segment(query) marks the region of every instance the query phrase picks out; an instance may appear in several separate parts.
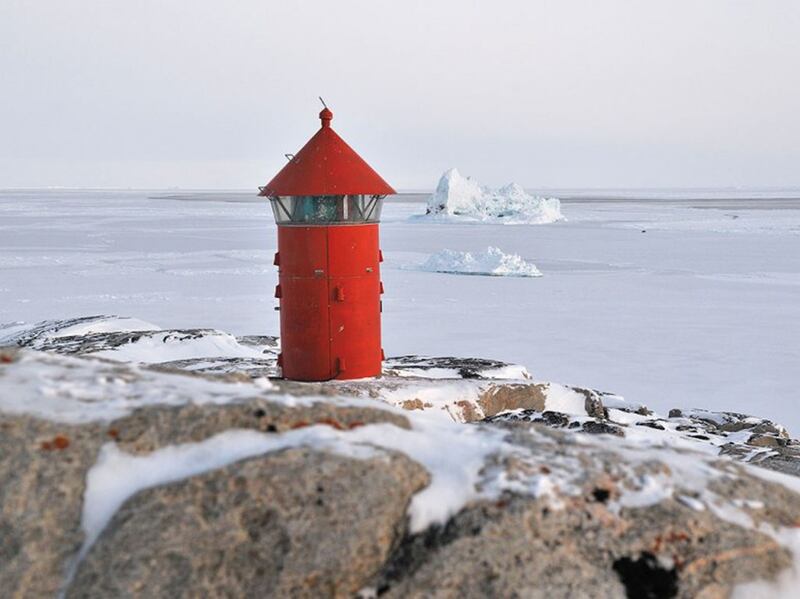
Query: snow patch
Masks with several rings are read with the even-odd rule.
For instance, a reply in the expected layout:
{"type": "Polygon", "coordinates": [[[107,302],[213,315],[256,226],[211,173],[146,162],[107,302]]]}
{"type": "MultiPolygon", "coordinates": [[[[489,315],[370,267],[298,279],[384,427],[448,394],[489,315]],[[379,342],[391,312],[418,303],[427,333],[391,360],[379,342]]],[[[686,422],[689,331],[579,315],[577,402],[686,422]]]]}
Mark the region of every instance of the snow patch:
{"type": "Polygon", "coordinates": [[[388,357],[384,362],[384,372],[398,377],[415,377],[427,379],[501,379],[505,380],[520,379],[528,380],[532,377],[525,367],[519,364],[514,364],[491,360],[450,357],[435,357],[420,355],[388,357]]]}
{"type": "Polygon", "coordinates": [[[92,353],[87,355],[123,362],[156,363],[191,359],[223,356],[227,358],[265,358],[261,348],[241,345],[234,336],[220,331],[210,330],[201,335],[166,332],[144,336],[131,343],[110,349],[92,353]]]}
{"type": "Polygon", "coordinates": [[[128,317],[112,317],[66,327],[53,332],[49,337],[56,338],[93,334],[98,333],[121,332],[144,331],[160,330],[158,326],[148,322],[134,318],[128,317]]]}
{"type": "Polygon", "coordinates": [[[330,449],[337,439],[334,429],[324,426],[315,426],[280,435],[271,435],[249,430],[229,430],[197,443],[189,443],[164,447],[142,456],[133,455],[119,450],[115,444],[109,442],[103,446],[97,461],[87,474],[87,484],[82,515],[82,526],[86,535],[83,552],[91,546],[123,503],[138,492],[148,488],[173,482],[226,466],[240,460],[278,450],[309,444],[322,449],[330,449]]]}
{"type": "Polygon", "coordinates": [[[517,254],[507,254],[498,248],[491,246],[484,251],[479,253],[463,252],[447,249],[432,255],[423,263],[419,266],[419,270],[430,272],[492,276],[531,277],[539,277],[543,275],[533,263],[525,260],[517,254]]]}
{"type": "MultiPolygon", "coordinates": [[[[0,412],[29,415],[53,421],[74,424],[111,421],[128,415],[135,409],[149,405],[224,404],[264,395],[270,389],[268,381],[241,382],[233,383],[212,381],[185,375],[163,373],[138,368],[134,366],[122,368],[118,365],[97,360],[69,357],[33,351],[23,351],[15,362],[0,368],[2,391],[0,395],[0,412]]],[[[300,405],[308,403],[305,398],[286,398],[284,402],[300,405]]]]}
{"type": "Polygon", "coordinates": [[[394,388],[390,387],[383,387],[377,390],[377,398],[389,405],[401,407],[410,402],[417,403],[422,406],[422,411],[426,416],[438,418],[444,422],[465,423],[467,419],[464,413],[464,406],[470,406],[479,418],[486,416],[476,400],[491,381],[456,379],[440,379],[436,381],[428,381],[421,379],[394,388]]]}
{"type": "Polygon", "coordinates": [[[389,424],[369,425],[345,432],[321,424],[280,434],[270,434],[247,430],[229,430],[199,442],[164,447],[145,455],[134,455],[123,452],[111,443],[104,445],[97,461],[87,474],[87,485],[81,523],[87,537],[79,555],[85,554],[120,507],[131,497],[142,490],[180,480],[226,466],[240,460],[284,449],[303,446],[356,459],[370,458],[380,449],[399,451],[423,465],[431,475],[431,483],[413,497],[408,509],[411,533],[419,532],[434,524],[443,524],[469,502],[485,495],[480,490],[481,471],[488,456],[503,450],[505,433],[441,422],[423,415],[416,415],[412,431],[389,424]],[[458,446],[458,452],[450,451],[458,446]]]}
{"type": "Polygon", "coordinates": [[[504,441],[505,432],[464,426],[421,413],[416,413],[411,421],[413,427],[411,431],[390,425],[357,428],[349,434],[357,440],[404,453],[413,460],[423,465],[431,475],[431,481],[429,485],[414,495],[408,509],[410,521],[409,528],[412,534],[418,533],[435,524],[442,525],[469,503],[482,497],[495,497],[496,493],[482,491],[482,471],[490,455],[502,453],[508,449],[504,441]]]}
{"type": "Polygon", "coordinates": [[[696,511],[705,511],[705,504],[701,501],[693,497],[686,495],[677,495],[676,498],[679,502],[696,511]]]}
{"type": "Polygon", "coordinates": [[[126,332],[159,330],[161,328],[151,323],[133,317],[110,316],[90,316],[61,320],[46,320],[32,324],[20,322],[0,324],[0,345],[13,345],[23,342],[33,342],[34,348],[37,341],[75,336],[81,336],[98,333],[126,332]]]}
{"type": "Polygon", "coordinates": [[[639,477],[637,488],[628,490],[622,495],[618,501],[618,505],[623,507],[634,508],[644,507],[656,504],[672,497],[675,489],[672,483],[672,478],[666,475],[661,474],[657,475],[646,474],[639,477]]]}
{"type": "Polygon", "coordinates": [[[778,529],[762,524],[757,530],[770,535],[779,543],[791,551],[793,556],[793,562],[792,566],[783,570],[772,580],[757,580],[736,585],[731,594],[731,599],[796,599],[800,586],[800,532],[795,528],[784,528],[778,529]]]}
{"type": "Polygon", "coordinates": [[[509,224],[542,224],[555,222],[564,218],[560,209],[560,201],[555,198],[547,198],[529,195],[519,184],[511,183],[497,190],[483,186],[471,178],[462,176],[455,167],[445,172],[441,177],[434,193],[428,200],[427,215],[450,217],[455,220],[509,224]]]}
{"type": "Polygon", "coordinates": [[[544,411],[551,411],[580,416],[586,416],[586,396],[569,387],[554,383],[547,383],[544,411]]]}

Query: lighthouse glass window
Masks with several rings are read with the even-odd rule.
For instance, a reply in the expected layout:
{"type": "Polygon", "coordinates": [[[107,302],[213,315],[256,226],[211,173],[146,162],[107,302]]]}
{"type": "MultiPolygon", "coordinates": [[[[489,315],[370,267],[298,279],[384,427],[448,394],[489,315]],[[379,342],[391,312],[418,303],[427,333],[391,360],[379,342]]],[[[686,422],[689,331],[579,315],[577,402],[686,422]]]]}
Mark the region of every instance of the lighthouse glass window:
{"type": "Polygon", "coordinates": [[[359,195],[293,196],[275,196],[270,198],[276,222],[280,224],[301,224],[305,225],[314,224],[379,222],[384,195],[359,195]]]}

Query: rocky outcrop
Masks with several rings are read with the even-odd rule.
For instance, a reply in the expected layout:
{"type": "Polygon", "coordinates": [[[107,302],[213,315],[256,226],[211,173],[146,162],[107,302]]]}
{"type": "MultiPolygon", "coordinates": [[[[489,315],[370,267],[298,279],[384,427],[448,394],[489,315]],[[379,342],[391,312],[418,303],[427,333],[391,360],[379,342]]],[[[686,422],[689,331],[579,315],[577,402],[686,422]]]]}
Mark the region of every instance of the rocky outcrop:
{"type": "MultiPolygon", "coordinates": [[[[693,510],[688,499],[669,498],[652,505],[631,508],[614,505],[625,488],[603,471],[614,471],[614,453],[599,456],[604,466],[586,470],[581,493],[568,499],[556,510],[549,501],[514,495],[467,508],[443,526],[404,538],[378,576],[375,588],[390,597],[420,597],[435,588],[441,597],[727,597],[732,585],[764,577],[772,578],[793,565],[790,552],[769,535],[742,528],[720,519],[712,510],[693,510]]],[[[714,485],[714,493],[725,498],[744,494],[750,498],[771,497],[770,504],[778,511],[770,515],[787,524],[793,521],[800,505],[796,496],[770,483],[753,478],[720,478],[714,485]]],[[[532,450],[548,452],[547,444],[532,441],[521,431],[513,435],[514,442],[530,446],[532,450]]],[[[749,514],[760,520],[767,511],[754,498],[749,514]]],[[[654,473],[665,466],[653,462],[644,469],[654,473]]],[[[551,440],[562,438],[556,433],[547,436],[551,440]]]]}
{"type": "MultiPolygon", "coordinates": [[[[0,413],[0,588],[4,597],[54,597],[65,579],[71,561],[80,549],[83,538],[81,527],[81,513],[86,474],[96,460],[101,445],[108,440],[103,427],[98,425],[70,426],[27,416],[14,416],[0,413]]],[[[2,368],[0,366],[0,396],[9,391],[3,387],[2,368]]]]}
{"type": "Polygon", "coordinates": [[[712,412],[701,410],[671,410],[667,418],[658,417],[650,410],[602,407],[602,416],[588,419],[584,416],[532,409],[511,410],[486,418],[484,422],[528,422],[594,434],[603,433],[623,437],[628,436],[641,438],[643,429],[654,440],[660,438],[666,442],[678,439],[701,445],[711,445],[719,454],[766,468],[796,476],[800,475],[800,441],[791,438],[785,428],[768,420],[732,412],[712,412]]]}
{"type": "MultiPolygon", "coordinates": [[[[426,471],[400,454],[363,461],[300,449],[245,461],[206,475],[143,492],[123,508],[78,567],[67,596],[82,597],[137,596],[174,597],[176,587],[191,596],[208,592],[212,595],[263,596],[264,589],[283,588],[291,596],[293,587],[304,588],[308,596],[331,594],[338,588],[352,589],[352,577],[362,580],[378,567],[404,523],[410,496],[428,482],[426,471]],[[278,555],[272,564],[260,563],[280,527],[288,527],[282,542],[293,549],[291,556],[278,555]],[[261,567],[282,572],[281,586],[260,571],[261,567]],[[187,571],[191,584],[180,578],[187,571]],[[348,536],[336,528],[346,528],[348,536]]],[[[0,528],[2,532],[0,574],[4,597],[54,597],[66,580],[85,539],[80,520],[88,472],[97,460],[102,445],[111,442],[130,455],[145,455],[165,446],[202,440],[225,430],[249,428],[274,434],[319,424],[343,431],[381,421],[407,427],[403,418],[381,410],[336,407],[322,403],[295,409],[261,399],[230,406],[137,409],[131,416],[103,424],[66,425],[29,417],[0,414],[0,528]]]]}
{"type": "MultiPolygon", "coordinates": [[[[699,511],[675,497],[642,507],[615,506],[625,491],[623,482],[606,473],[616,469],[617,454],[599,452],[596,463],[581,474],[580,492],[555,508],[551,498],[510,493],[470,505],[445,524],[410,535],[404,514],[412,495],[428,483],[425,470],[401,455],[369,460],[351,460],[306,449],[297,449],[238,462],[228,467],[140,493],[121,508],[79,566],[67,597],[265,596],[348,597],[361,590],[391,597],[426,596],[432,590],[445,597],[523,596],[550,597],[724,596],[732,584],[776,575],[791,566],[791,553],[768,535],[727,522],[708,510],[699,511]]],[[[739,471],[737,478],[722,478],[713,485],[713,493],[752,502],[746,512],[769,523],[790,524],[800,515],[800,496],[739,471]],[[769,507],[756,504],[765,496],[769,507]]],[[[522,429],[509,431],[509,441],[554,459],[548,448],[565,434],[553,432],[537,440],[522,429]]],[[[653,463],[640,470],[656,474],[665,465],[653,463]]],[[[519,464],[504,464],[512,474],[519,464]]]]}
{"type": "Polygon", "coordinates": [[[400,454],[359,461],[302,448],[250,459],[175,483],[142,491],[121,508],[79,567],[66,597],[179,597],[183,596],[230,597],[349,597],[382,566],[403,530],[406,510],[412,495],[428,483],[427,472],[400,454]]]}
{"type": "MultiPolygon", "coordinates": [[[[266,380],[246,371],[204,372],[205,365],[128,365],[111,361],[97,337],[109,331],[49,338],[48,346],[93,347],[93,352],[64,355],[22,348],[0,350],[0,586],[8,597],[174,597],[178,596],[419,597],[727,597],[738,584],[781,579],[786,586],[800,584],[792,569],[800,564],[793,550],[800,546],[800,479],[755,466],[797,473],[798,445],[780,425],[741,414],[675,410],[665,417],[613,395],[504,376],[514,371],[510,365],[475,359],[460,367],[456,358],[405,357],[392,364],[393,373],[378,381],[311,385],[266,380]]],[[[174,342],[176,333],[151,331],[120,347],[174,342]]],[[[235,341],[260,353],[275,353],[266,338],[235,341]]],[[[208,335],[183,332],[190,343],[206,342],[208,335]]]]}
{"type": "MultiPolygon", "coordinates": [[[[474,422],[509,410],[530,409],[541,412],[547,409],[546,400],[552,391],[577,393],[589,416],[603,417],[601,395],[596,391],[533,381],[524,367],[490,359],[404,355],[385,360],[383,376],[377,380],[349,382],[329,382],[310,385],[278,380],[276,384],[287,393],[331,395],[376,399],[401,407],[424,405],[445,412],[457,422],[474,422]],[[440,392],[449,381],[452,391],[445,396],[440,392]],[[433,393],[438,400],[432,403],[425,398],[433,393]]],[[[74,356],[97,356],[106,359],[145,364],[151,369],[166,372],[186,372],[218,376],[227,380],[245,380],[278,376],[278,338],[270,336],[233,336],[212,329],[148,330],[112,330],[121,319],[117,317],[96,316],[57,321],[46,321],[7,336],[5,344],[74,356]]]]}

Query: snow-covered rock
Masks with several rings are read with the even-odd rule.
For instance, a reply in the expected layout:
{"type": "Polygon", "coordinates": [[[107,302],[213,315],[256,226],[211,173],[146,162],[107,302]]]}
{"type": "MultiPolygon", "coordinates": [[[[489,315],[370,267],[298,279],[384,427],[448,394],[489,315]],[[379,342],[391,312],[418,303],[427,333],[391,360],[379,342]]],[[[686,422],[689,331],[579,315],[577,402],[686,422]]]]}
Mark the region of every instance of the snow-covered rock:
{"type": "Polygon", "coordinates": [[[533,263],[525,260],[517,254],[507,254],[498,248],[489,246],[485,251],[473,253],[445,249],[427,258],[418,268],[423,271],[457,274],[496,276],[527,277],[541,277],[541,273],[533,263]]]}
{"type": "Polygon", "coordinates": [[[455,220],[509,224],[542,224],[555,222],[564,218],[560,209],[560,201],[555,198],[547,198],[529,195],[519,184],[511,183],[497,190],[483,186],[469,177],[463,177],[455,167],[445,172],[441,177],[434,193],[428,200],[427,215],[449,218],[455,220]]]}
{"type": "Polygon", "coordinates": [[[384,362],[384,373],[388,376],[412,377],[428,379],[531,379],[531,375],[524,366],[483,358],[440,357],[413,355],[388,357],[384,362]]]}
{"type": "Polygon", "coordinates": [[[0,325],[0,345],[16,346],[70,355],[93,356],[113,361],[145,364],[162,368],[214,374],[247,374],[253,378],[275,376],[278,372],[277,362],[278,342],[276,337],[262,336],[246,336],[238,338],[225,332],[209,329],[163,330],[154,325],[126,317],[97,315],[74,319],[52,320],[31,324],[0,325]]]}
{"type": "Polygon", "coordinates": [[[14,323],[0,324],[0,345],[22,344],[39,349],[50,340],[68,337],[84,337],[91,334],[100,333],[140,331],[159,331],[159,327],[151,323],[134,318],[115,316],[89,316],[68,319],[43,321],[32,325],[24,323],[14,323]]]}
{"type": "MultiPolygon", "coordinates": [[[[387,597],[402,597],[439,590],[470,597],[475,589],[488,596],[673,596],[724,595],[738,584],[784,576],[786,589],[795,583],[792,550],[799,545],[800,481],[702,451],[606,435],[587,435],[522,421],[466,425],[430,417],[426,410],[397,410],[377,401],[299,395],[230,382],[229,401],[219,403],[221,381],[200,375],[154,373],[137,366],[17,349],[3,351],[0,361],[0,530],[3,536],[0,582],[10,596],[108,597],[113,596],[217,596],[347,596],[379,590],[387,597]],[[75,402],[97,380],[95,405],[115,401],[97,368],[113,369],[124,384],[149,385],[151,394],[170,393],[191,381],[181,404],[146,403],[112,419],[102,412],[68,423],[52,420],[45,412],[5,411],[6,399],[27,381],[33,396],[39,384],[29,372],[38,362],[47,369],[50,382],[84,380],[87,387],[63,398],[75,402]]],[[[581,404],[564,398],[559,406],[573,410],[581,404]]]]}
{"type": "MultiPolygon", "coordinates": [[[[439,591],[452,595],[527,596],[724,596],[744,582],[748,593],[768,590],[766,580],[777,580],[789,597],[800,582],[800,479],[780,472],[798,472],[799,446],[780,425],[746,415],[695,410],[661,415],[611,394],[534,381],[524,368],[490,360],[404,356],[388,360],[382,379],[308,384],[277,380],[267,385],[250,370],[252,357],[205,356],[211,364],[227,363],[225,376],[167,366],[109,361],[118,331],[65,336],[20,336],[14,347],[0,348],[0,586],[11,596],[215,596],[351,596],[357,593],[402,597],[439,591]]],[[[184,340],[196,348],[224,333],[200,329],[184,340]]],[[[268,338],[239,337],[237,345],[273,347],[268,338]]]]}

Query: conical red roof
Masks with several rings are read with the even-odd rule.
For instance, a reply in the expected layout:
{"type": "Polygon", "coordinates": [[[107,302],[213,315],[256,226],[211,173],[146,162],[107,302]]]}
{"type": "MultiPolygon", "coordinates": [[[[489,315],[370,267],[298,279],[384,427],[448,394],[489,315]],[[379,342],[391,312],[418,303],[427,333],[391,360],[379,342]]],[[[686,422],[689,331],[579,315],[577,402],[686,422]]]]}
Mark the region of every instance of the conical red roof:
{"type": "Polygon", "coordinates": [[[273,179],[259,190],[261,196],[340,195],[351,194],[380,195],[396,194],[395,190],[378,175],[330,126],[333,115],[329,109],[325,108],[320,112],[321,128],[273,179]]]}

